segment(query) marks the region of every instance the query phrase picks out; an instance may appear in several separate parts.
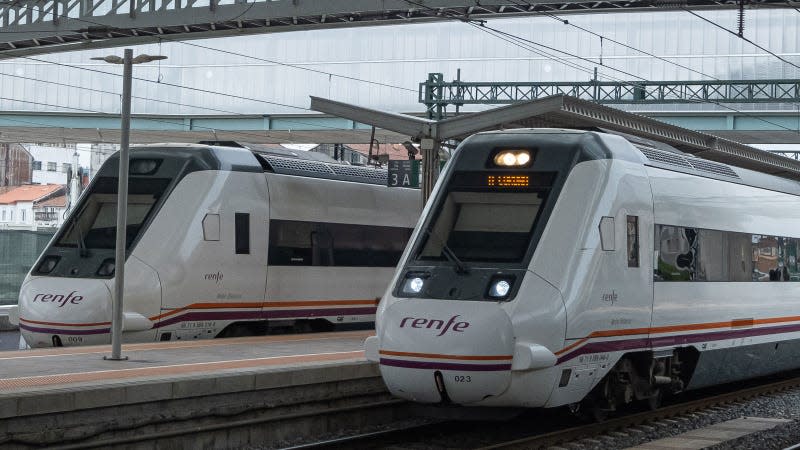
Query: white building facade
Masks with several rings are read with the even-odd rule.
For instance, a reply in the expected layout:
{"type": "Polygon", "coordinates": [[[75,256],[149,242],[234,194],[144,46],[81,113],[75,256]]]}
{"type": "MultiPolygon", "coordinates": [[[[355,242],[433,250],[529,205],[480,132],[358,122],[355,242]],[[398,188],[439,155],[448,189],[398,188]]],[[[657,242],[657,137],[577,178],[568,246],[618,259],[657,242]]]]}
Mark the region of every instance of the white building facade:
{"type": "Polygon", "coordinates": [[[33,158],[32,169],[32,183],[37,184],[67,184],[70,171],[75,174],[76,154],[79,166],[88,167],[90,163],[88,152],[84,150],[79,150],[74,146],[49,146],[37,144],[23,144],[33,158]]]}
{"type": "Polygon", "coordinates": [[[63,222],[64,212],[66,208],[65,193],[65,186],[58,184],[46,184],[44,185],[27,185],[14,187],[0,195],[0,229],[35,230],[39,228],[45,228],[58,227],[63,222]],[[59,197],[65,200],[56,201],[59,197]],[[50,213],[42,216],[42,212],[50,213]],[[37,220],[37,212],[40,213],[37,220]]]}

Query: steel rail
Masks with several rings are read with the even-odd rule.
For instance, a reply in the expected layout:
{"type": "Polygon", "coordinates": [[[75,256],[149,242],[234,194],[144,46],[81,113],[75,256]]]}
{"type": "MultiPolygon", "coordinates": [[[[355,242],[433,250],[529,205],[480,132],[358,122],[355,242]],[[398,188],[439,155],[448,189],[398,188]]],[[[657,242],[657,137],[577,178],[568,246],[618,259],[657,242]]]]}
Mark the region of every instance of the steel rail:
{"type": "Polygon", "coordinates": [[[602,422],[572,427],[548,433],[522,438],[481,447],[475,450],[518,449],[527,449],[547,447],[597,436],[610,431],[622,430],[647,423],[670,418],[718,406],[800,387],[800,376],[790,379],[748,388],[704,398],[667,406],[655,410],[632,414],[612,419],[602,422]]]}

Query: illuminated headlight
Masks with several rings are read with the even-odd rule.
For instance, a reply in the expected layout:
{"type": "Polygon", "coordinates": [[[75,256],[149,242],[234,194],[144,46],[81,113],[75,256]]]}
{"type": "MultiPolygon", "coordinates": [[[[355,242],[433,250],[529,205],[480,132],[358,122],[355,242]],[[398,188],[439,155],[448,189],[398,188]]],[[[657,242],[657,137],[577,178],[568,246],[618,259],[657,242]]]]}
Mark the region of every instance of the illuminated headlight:
{"type": "Polygon", "coordinates": [[[429,274],[424,272],[411,272],[406,275],[401,288],[402,293],[409,296],[416,296],[422,293],[426,283],[426,280],[429,276],[429,274]]]}
{"type": "Polygon", "coordinates": [[[529,150],[502,150],[495,155],[493,159],[494,166],[505,167],[521,167],[528,166],[531,162],[531,156],[529,150]]]}
{"type": "Polygon", "coordinates": [[[413,277],[415,278],[410,278],[405,281],[403,288],[403,292],[410,294],[419,294],[424,286],[424,280],[419,277],[413,277]]]}
{"type": "Polygon", "coordinates": [[[494,277],[490,282],[489,288],[487,294],[489,298],[500,300],[507,298],[510,294],[511,290],[514,280],[514,278],[504,277],[494,277]]]}

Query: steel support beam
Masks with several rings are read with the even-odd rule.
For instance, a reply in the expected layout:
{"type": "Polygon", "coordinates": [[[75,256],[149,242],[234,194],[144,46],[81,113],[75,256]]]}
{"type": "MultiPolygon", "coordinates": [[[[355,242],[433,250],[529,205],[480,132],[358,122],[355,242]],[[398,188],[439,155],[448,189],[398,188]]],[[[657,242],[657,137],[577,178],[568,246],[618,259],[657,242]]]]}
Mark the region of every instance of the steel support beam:
{"type": "MultiPolygon", "coordinates": [[[[294,0],[257,0],[250,2],[210,0],[164,1],[142,0],[0,0],[0,58],[148,43],[164,39],[183,40],[246,34],[328,28],[416,23],[421,22],[511,17],[556,11],[560,15],[571,13],[590,13],[674,10],[675,2],[644,0],[545,0],[534,2],[520,2],[516,0],[427,0],[416,2],[397,0],[300,1],[294,0]]],[[[694,9],[734,9],[737,3],[726,0],[684,0],[680,5],[694,9]]],[[[792,8],[792,4],[783,0],[754,0],[747,3],[757,7],[792,8]]]]}
{"type": "Polygon", "coordinates": [[[558,95],[564,95],[603,104],[731,103],[800,103],[800,79],[744,80],[684,81],[642,81],[620,82],[593,81],[583,82],[542,82],[538,83],[504,82],[485,82],[443,81],[441,74],[429,74],[428,80],[419,84],[419,102],[424,104],[429,112],[441,112],[449,106],[458,106],[480,104],[510,104],[558,95]]]}

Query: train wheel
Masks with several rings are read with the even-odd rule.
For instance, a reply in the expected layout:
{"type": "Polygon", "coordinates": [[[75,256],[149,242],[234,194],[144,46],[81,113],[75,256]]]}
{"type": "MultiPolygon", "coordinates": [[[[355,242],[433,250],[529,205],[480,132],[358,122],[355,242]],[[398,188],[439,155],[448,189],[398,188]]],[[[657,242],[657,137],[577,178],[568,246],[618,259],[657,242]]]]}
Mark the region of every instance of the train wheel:
{"type": "Polygon", "coordinates": [[[610,412],[601,402],[599,403],[592,399],[587,398],[580,402],[574,403],[568,406],[571,413],[581,421],[590,423],[595,422],[602,422],[607,420],[610,412]]]}
{"type": "Polygon", "coordinates": [[[239,322],[228,325],[225,329],[218,334],[216,338],[244,337],[253,336],[258,336],[267,334],[268,329],[268,325],[266,321],[261,321],[259,322],[239,322]]]}
{"type": "Polygon", "coordinates": [[[663,394],[661,389],[657,389],[654,394],[645,401],[647,406],[651,410],[655,410],[661,407],[662,402],[663,398],[663,394]]]}

